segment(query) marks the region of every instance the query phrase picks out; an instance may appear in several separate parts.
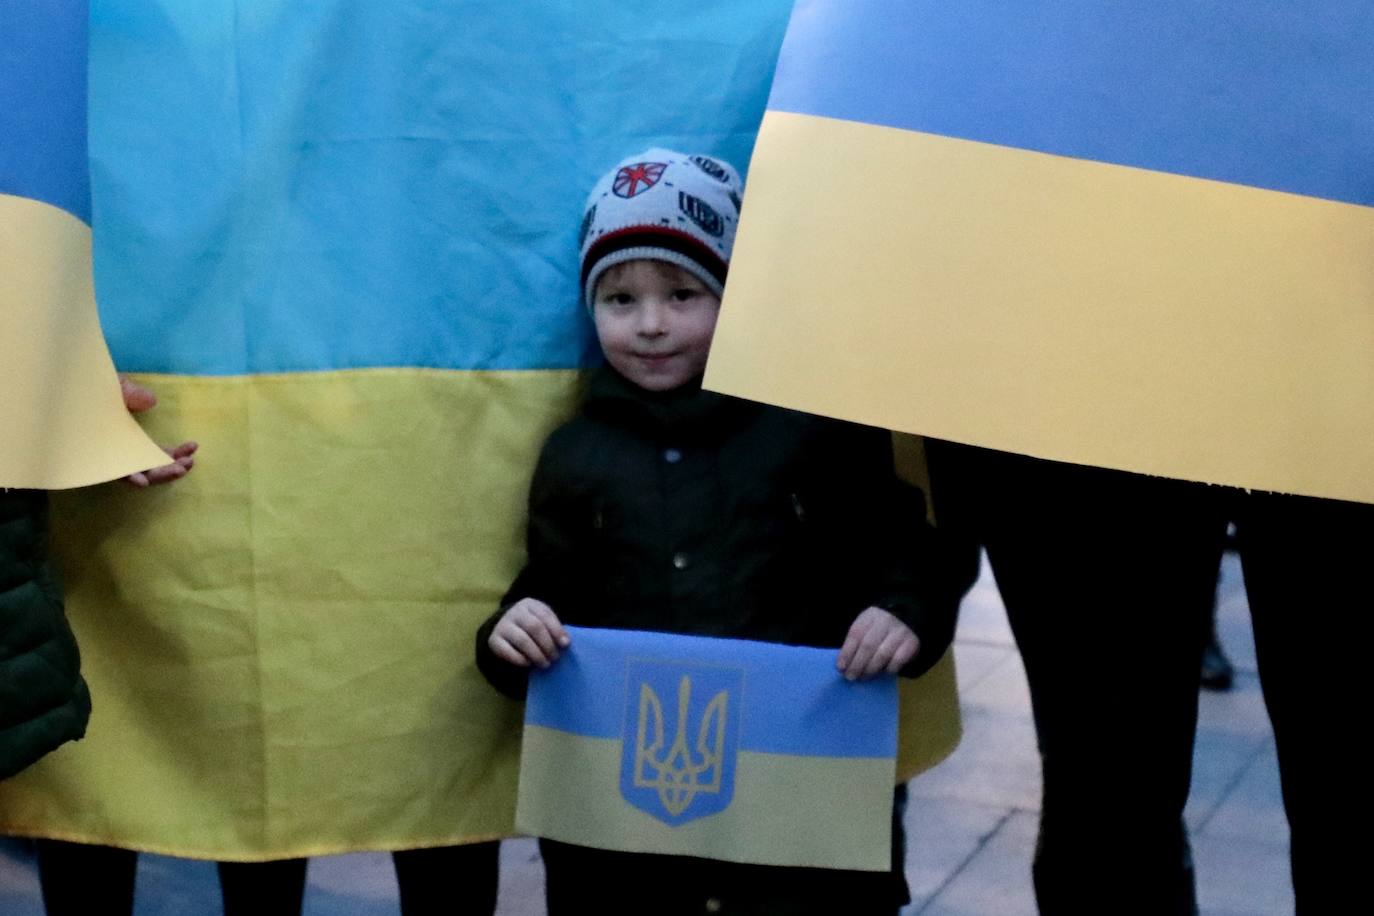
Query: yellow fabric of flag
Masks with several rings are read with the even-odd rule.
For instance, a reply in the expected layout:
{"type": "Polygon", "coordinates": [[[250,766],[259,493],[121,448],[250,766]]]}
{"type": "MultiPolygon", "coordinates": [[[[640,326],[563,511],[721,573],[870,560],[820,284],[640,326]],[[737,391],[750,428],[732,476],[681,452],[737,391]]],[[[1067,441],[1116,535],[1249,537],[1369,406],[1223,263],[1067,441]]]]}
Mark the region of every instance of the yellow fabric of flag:
{"type": "MultiPolygon", "coordinates": [[[[524,503],[535,456],[547,433],[570,411],[581,379],[577,371],[517,372],[381,369],[247,377],[139,376],[161,399],[149,422],[154,434],[204,430],[197,470],[175,486],[147,491],[101,488],[62,495],[54,501],[55,542],[95,707],[88,735],[0,786],[0,830],[198,857],[243,860],[458,843],[512,834],[522,709],[490,688],[475,668],[472,638],[522,563],[524,503]]],[[[951,654],[924,678],[903,685],[902,779],[948,755],[959,736],[951,654]]]]}

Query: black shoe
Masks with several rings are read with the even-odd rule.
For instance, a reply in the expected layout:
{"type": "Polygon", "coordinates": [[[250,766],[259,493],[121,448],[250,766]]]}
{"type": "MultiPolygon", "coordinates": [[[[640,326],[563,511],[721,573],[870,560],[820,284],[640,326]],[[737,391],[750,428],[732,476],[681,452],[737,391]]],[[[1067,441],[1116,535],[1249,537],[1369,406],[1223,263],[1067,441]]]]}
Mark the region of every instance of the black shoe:
{"type": "Polygon", "coordinates": [[[1233,686],[1234,676],[1234,667],[1224,653],[1218,640],[1213,636],[1206,645],[1202,653],[1200,683],[1203,688],[1216,691],[1227,691],[1233,686]]]}

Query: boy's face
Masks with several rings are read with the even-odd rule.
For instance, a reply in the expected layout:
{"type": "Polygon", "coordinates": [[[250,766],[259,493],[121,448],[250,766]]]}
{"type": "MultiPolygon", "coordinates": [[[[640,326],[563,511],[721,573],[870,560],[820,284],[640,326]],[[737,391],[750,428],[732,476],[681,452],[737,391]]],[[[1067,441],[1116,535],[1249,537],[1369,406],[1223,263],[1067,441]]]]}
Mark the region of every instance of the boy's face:
{"type": "Polygon", "coordinates": [[[650,391],[666,391],[680,386],[703,374],[721,301],[691,273],[667,262],[640,258],[611,268],[600,277],[595,291],[593,317],[601,347],[610,365],[634,384],[650,391]]]}

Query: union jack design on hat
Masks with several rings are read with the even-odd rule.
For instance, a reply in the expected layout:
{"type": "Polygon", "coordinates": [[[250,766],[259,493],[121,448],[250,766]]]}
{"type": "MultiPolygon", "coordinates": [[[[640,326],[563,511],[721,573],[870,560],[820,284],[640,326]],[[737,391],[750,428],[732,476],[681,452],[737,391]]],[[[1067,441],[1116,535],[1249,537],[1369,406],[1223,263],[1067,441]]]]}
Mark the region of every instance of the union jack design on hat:
{"type": "Polygon", "coordinates": [[[621,167],[617,172],[612,188],[614,194],[622,198],[633,198],[642,191],[650,189],[658,182],[666,167],[666,163],[654,162],[641,162],[621,167]]]}
{"type": "Polygon", "coordinates": [[[626,159],[600,179],[586,202],[580,235],[581,282],[585,304],[591,309],[597,282],[608,268],[635,259],[665,260],[690,272],[718,296],[722,293],[737,226],[742,183],[735,169],[721,160],[702,155],[689,155],[662,149],[652,149],[626,159]]]}

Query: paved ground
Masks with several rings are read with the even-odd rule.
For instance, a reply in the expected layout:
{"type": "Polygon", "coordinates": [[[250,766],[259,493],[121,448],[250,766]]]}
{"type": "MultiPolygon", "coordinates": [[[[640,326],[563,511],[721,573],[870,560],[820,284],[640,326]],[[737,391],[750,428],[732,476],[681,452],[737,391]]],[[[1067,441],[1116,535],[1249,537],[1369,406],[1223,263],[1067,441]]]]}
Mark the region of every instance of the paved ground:
{"type": "MultiPolygon", "coordinates": [[[[1039,794],[1039,774],[1023,670],[1009,634],[994,582],[985,576],[965,602],[956,647],[966,732],[960,748],[947,762],[912,782],[907,824],[911,850],[906,869],[915,900],[903,916],[1030,916],[1034,915],[1028,868],[1034,842],[1039,794]]],[[[1273,744],[1255,673],[1254,650],[1237,561],[1228,554],[1220,588],[1219,617],[1222,640],[1239,670],[1235,690],[1225,694],[1203,694],[1193,786],[1187,814],[1192,830],[1203,916],[1262,916],[1293,913],[1287,868],[1287,829],[1280,803],[1273,744]]],[[[305,916],[398,916],[393,875],[387,856],[363,854],[314,860],[311,865],[305,916]]],[[[140,865],[137,916],[215,916],[219,911],[213,865],[146,855],[140,865]]],[[[532,842],[515,840],[504,847],[500,916],[542,915],[540,869],[532,842]]],[[[0,842],[0,915],[42,916],[29,847],[17,840],[0,842]]]]}

